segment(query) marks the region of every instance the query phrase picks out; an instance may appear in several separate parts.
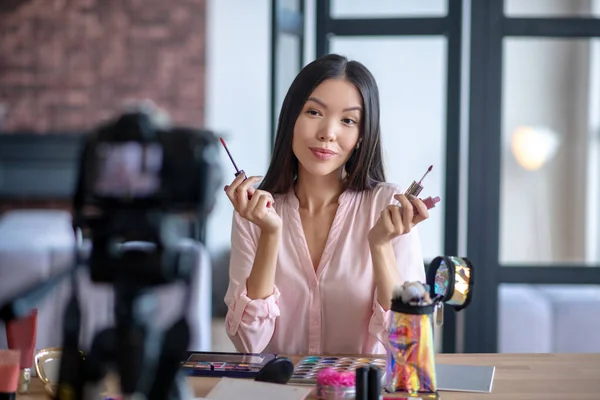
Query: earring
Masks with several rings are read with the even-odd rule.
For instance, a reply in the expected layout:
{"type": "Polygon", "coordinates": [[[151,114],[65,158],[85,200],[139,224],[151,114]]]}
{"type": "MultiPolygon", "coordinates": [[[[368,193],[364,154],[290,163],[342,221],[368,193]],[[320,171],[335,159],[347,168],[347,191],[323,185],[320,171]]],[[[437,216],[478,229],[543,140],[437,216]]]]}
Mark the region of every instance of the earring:
{"type": "Polygon", "coordinates": [[[361,140],[360,138],[355,148],[358,149],[359,149],[361,141],[362,141],[362,137],[361,140]]]}

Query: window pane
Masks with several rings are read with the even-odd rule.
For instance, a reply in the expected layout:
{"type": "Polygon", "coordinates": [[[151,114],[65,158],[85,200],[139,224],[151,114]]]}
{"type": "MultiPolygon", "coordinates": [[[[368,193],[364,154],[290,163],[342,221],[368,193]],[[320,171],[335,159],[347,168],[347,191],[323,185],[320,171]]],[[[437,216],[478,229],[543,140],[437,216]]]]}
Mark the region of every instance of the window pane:
{"type": "MultiPolygon", "coordinates": [[[[369,68],[377,81],[380,93],[382,138],[387,179],[405,189],[415,180],[419,180],[429,166],[434,165],[433,172],[426,178],[421,196],[443,196],[445,180],[445,137],[446,61],[446,39],[441,37],[413,37],[407,38],[332,38],[331,45],[332,52],[343,54],[354,60],[359,61],[369,68]]],[[[419,226],[425,259],[429,260],[441,254],[443,247],[443,226],[444,220],[443,207],[439,206],[431,211],[429,220],[419,226]]]]}
{"type": "Polygon", "coordinates": [[[596,17],[600,15],[600,4],[594,4],[594,0],[505,0],[505,13],[507,16],[530,17],[571,17],[575,16],[590,17],[596,17]]]}
{"type": "Polygon", "coordinates": [[[412,17],[443,16],[447,14],[447,0],[379,0],[375,1],[357,0],[331,0],[331,16],[334,18],[379,18],[412,17]]]}
{"type": "Polygon", "coordinates": [[[600,337],[597,333],[600,328],[600,319],[590,317],[597,314],[600,307],[600,285],[539,285],[517,284],[500,284],[498,294],[498,353],[593,353],[600,352],[600,337]]]}
{"type": "Polygon", "coordinates": [[[500,264],[598,263],[599,259],[599,188],[600,178],[598,161],[600,145],[600,42],[596,39],[573,39],[511,38],[504,41],[502,136],[500,220],[500,264]]]}
{"type": "Polygon", "coordinates": [[[300,38],[297,36],[279,32],[278,37],[276,59],[275,111],[275,126],[277,126],[277,122],[282,104],[286,94],[293,80],[300,70],[300,38]]]}
{"type": "Polygon", "coordinates": [[[278,0],[278,4],[281,8],[286,10],[300,12],[300,1],[298,0],[278,0]]]}

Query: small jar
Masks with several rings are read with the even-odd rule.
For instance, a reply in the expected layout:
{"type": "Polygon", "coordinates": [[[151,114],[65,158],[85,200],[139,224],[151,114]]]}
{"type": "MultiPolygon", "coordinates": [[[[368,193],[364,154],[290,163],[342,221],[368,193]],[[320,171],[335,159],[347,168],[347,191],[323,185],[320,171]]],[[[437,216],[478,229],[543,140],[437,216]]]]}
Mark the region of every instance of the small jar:
{"type": "Polygon", "coordinates": [[[321,400],[340,400],[355,399],[355,394],[356,394],[354,386],[333,386],[317,384],[316,388],[317,394],[317,398],[321,400]]]}

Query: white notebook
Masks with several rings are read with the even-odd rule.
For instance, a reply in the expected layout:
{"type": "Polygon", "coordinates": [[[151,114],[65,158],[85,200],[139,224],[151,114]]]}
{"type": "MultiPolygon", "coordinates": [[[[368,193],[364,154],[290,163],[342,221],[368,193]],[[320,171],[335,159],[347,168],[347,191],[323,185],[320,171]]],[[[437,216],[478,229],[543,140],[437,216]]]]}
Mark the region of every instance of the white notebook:
{"type": "Polygon", "coordinates": [[[495,367],[491,366],[476,366],[448,364],[436,364],[436,374],[438,391],[453,391],[490,393],[492,390],[493,380],[495,372],[495,367]]]}
{"type": "Polygon", "coordinates": [[[304,387],[280,384],[268,383],[245,379],[221,378],[215,387],[206,395],[205,399],[216,400],[234,400],[238,399],[251,400],[277,399],[278,400],[304,400],[313,391],[313,387],[304,387]]]}

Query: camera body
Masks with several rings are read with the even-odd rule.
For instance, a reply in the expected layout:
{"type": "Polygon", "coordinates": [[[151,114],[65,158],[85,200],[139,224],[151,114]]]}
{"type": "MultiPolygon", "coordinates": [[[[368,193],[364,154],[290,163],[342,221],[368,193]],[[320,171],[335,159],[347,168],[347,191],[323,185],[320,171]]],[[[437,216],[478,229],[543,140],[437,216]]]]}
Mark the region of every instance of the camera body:
{"type": "Polygon", "coordinates": [[[91,278],[94,282],[113,283],[119,278],[135,280],[136,284],[150,286],[170,283],[180,279],[187,280],[193,268],[177,246],[181,238],[189,236],[189,226],[193,222],[203,221],[213,209],[223,177],[219,156],[219,140],[212,132],[184,127],[161,127],[154,123],[150,115],[143,112],[132,112],[121,115],[116,121],[107,123],[88,136],[81,154],[77,183],[73,201],[74,225],[89,234],[92,244],[89,262],[91,278]],[[127,247],[126,242],[143,242],[144,246],[127,247]]]}

